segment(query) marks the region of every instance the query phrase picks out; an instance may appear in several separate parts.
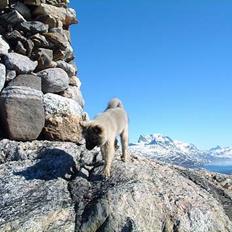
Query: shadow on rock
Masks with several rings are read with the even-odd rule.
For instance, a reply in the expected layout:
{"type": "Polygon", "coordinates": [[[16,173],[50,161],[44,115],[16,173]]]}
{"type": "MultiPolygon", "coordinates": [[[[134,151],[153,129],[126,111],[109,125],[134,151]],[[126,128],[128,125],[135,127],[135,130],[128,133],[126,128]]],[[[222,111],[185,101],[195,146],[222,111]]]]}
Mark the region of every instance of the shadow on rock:
{"type": "Polygon", "coordinates": [[[65,152],[65,151],[58,149],[46,149],[42,150],[38,158],[38,162],[34,165],[25,169],[25,170],[18,172],[14,172],[14,175],[17,175],[24,176],[26,180],[31,180],[35,179],[46,180],[46,181],[56,179],[59,177],[69,180],[73,179],[77,173],[76,163],[75,162],[72,156],[65,152]]]}

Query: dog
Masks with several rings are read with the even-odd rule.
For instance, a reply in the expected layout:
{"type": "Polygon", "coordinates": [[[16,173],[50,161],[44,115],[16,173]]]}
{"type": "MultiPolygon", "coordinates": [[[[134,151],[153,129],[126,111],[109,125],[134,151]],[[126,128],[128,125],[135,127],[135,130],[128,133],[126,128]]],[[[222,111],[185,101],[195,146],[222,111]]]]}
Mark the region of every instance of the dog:
{"type": "Polygon", "coordinates": [[[118,99],[114,97],[108,104],[104,112],[100,113],[95,119],[86,122],[82,121],[80,123],[83,128],[83,135],[85,139],[86,143],[86,148],[91,151],[95,146],[100,147],[103,159],[105,162],[103,172],[104,177],[110,177],[111,167],[115,151],[115,144],[116,138],[119,134],[121,139],[122,153],[121,159],[125,162],[128,160],[128,117],[127,113],[124,108],[122,102],[118,99]]]}

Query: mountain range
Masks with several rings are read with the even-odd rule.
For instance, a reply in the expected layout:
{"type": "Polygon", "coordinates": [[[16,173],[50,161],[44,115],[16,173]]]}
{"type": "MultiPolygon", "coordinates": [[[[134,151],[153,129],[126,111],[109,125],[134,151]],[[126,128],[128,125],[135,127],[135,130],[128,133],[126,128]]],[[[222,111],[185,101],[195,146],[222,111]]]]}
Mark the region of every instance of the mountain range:
{"type": "Polygon", "coordinates": [[[156,159],[164,162],[182,166],[187,167],[200,167],[211,164],[226,164],[230,163],[232,166],[232,147],[223,148],[219,146],[208,150],[201,150],[193,144],[175,140],[171,139],[170,137],[159,134],[153,134],[146,136],[140,135],[139,140],[138,138],[138,143],[130,144],[130,150],[138,153],[147,157],[156,159]]]}

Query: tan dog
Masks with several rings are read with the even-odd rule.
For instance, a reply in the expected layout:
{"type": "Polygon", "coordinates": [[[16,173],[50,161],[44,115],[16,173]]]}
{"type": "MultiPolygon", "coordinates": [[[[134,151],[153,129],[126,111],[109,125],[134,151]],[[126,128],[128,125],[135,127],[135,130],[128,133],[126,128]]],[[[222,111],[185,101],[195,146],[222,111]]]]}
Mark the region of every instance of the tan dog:
{"type": "Polygon", "coordinates": [[[122,155],[121,157],[124,162],[128,159],[128,155],[127,151],[128,147],[128,117],[126,112],[124,109],[122,104],[120,100],[115,98],[109,102],[107,107],[105,111],[97,116],[95,119],[87,122],[80,122],[83,127],[84,135],[86,142],[86,148],[91,151],[95,146],[99,146],[101,150],[102,156],[105,161],[104,168],[104,176],[109,177],[110,175],[110,171],[115,151],[115,142],[117,135],[120,135],[122,148],[122,155]]]}

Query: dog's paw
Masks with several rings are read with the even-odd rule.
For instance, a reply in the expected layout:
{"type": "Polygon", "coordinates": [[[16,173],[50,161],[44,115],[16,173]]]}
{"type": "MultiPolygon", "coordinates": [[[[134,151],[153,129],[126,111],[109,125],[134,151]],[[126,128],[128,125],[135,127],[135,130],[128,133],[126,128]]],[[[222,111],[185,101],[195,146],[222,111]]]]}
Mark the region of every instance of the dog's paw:
{"type": "Polygon", "coordinates": [[[103,172],[103,176],[106,178],[110,178],[110,170],[108,169],[104,169],[103,172]]]}

